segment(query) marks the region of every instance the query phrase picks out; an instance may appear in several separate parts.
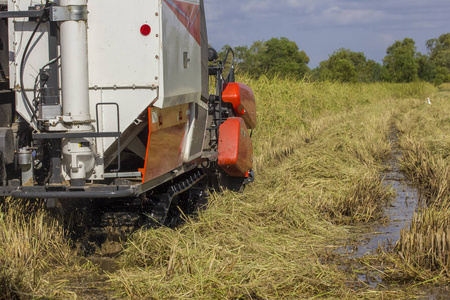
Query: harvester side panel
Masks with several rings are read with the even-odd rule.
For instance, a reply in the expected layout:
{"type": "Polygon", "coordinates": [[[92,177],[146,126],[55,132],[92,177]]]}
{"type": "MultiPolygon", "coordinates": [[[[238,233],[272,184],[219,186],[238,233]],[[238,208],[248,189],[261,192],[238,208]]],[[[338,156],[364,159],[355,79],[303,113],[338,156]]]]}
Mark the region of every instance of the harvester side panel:
{"type": "MultiPolygon", "coordinates": [[[[139,116],[158,96],[161,42],[160,25],[160,8],[159,1],[138,0],[129,2],[105,0],[88,1],[88,43],[90,94],[90,107],[91,115],[94,116],[97,108],[99,112],[99,132],[117,131],[117,122],[120,121],[120,131],[124,132],[127,128],[136,126],[135,123],[139,123],[139,116]],[[117,120],[115,107],[110,105],[102,105],[96,108],[97,103],[111,102],[119,104],[120,120],[117,120]],[[147,35],[141,34],[141,26],[150,26],[151,32],[147,35]]],[[[116,139],[112,138],[105,138],[97,150],[101,153],[110,147],[116,139]]],[[[112,149],[117,149],[117,145],[113,145],[112,149]]],[[[139,132],[135,130],[131,131],[135,134],[139,132]]]]}
{"type": "Polygon", "coordinates": [[[132,89],[134,87],[150,87],[158,82],[159,61],[160,43],[160,22],[158,1],[136,0],[129,2],[106,0],[88,1],[89,68],[89,78],[91,87],[104,88],[119,87],[132,89]],[[150,34],[144,35],[139,31],[143,25],[148,25],[151,29],[150,34]]]}
{"type": "Polygon", "coordinates": [[[189,162],[201,156],[203,151],[203,144],[205,139],[208,114],[208,110],[204,108],[200,105],[196,103],[190,103],[190,109],[188,115],[189,116],[188,131],[185,140],[183,151],[183,162],[189,162]]]}
{"type": "MultiPolygon", "coordinates": [[[[201,56],[201,49],[208,46],[201,43],[200,34],[202,24],[205,20],[201,10],[200,1],[140,1],[120,7],[121,2],[111,6],[111,1],[97,1],[89,4],[89,58],[91,115],[97,103],[108,102],[118,103],[120,108],[120,130],[138,134],[140,130],[135,130],[143,118],[149,105],[159,108],[168,108],[183,104],[191,103],[193,113],[197,112],[197,117],[192,116],[189,125],[185,127],[191,134],[185,131],[183,135],[191,135],[192,140],[183,139],[188,144],[183,146],[183,160],[187,161],[201,154],[205,128],[207,107],[201,100],[202,83],[201,56]],[[147,23],[151,28],[151,32],[147,37],[141,34],[139,27],[147,23]]],[[[99,106],[99,132],[114,131],[117,127],[115,108],[111,106],[99,106]]],[[[99,152],[113,153],[117,146],[114,138],[104,138],[99,152]]],[[[107,165],[114,157],[110,156],[105,159],[107,165]]],[[[128,135],[127,139],[134,142],[139,142],[128,135]]],[[[128,146],[123,143],[122,148],[128,146]]]]}
{"type": "Polygon", "coordinates": [[[151,122],[149,128],[149,134],[146,157],[143,182],[147,182],[175,169],[182,165],[182,155],[183,141],[187,126],[189,105],[186,104],[164,109],[153,108],[149,109],[151,116],[151,122]]]}
{"type": "Polygon", "coordinates": [[[201,63],[201,41],[200,37],[201,25],[201,13],[200,0],[193,1],[161,0],[162,12],[162,60],[163,62],[160,76],[164,79],[161,83],[160,96],[158,100],[153,106],[163,108],[185,103],[201,101],[202,84],[201,63]]]}

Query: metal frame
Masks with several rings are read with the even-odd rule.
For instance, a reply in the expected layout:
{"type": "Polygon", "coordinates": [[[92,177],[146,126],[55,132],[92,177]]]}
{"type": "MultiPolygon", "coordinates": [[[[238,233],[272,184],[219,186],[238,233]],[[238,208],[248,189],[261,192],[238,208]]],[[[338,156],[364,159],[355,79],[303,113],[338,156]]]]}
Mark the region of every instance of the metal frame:
{"type": "MultiPolygon", "coordinates": [[[[121,164],[120,159],[121,158],[120,153],[121,152],[120,147],[120,134],[121,136],[120,129],[120,116],[119,107],[118,103],[110,102],[105,102],[101,103],[97,103],[96,106],[96,127],[98,132],[99,130],[99,125],[98,110],[99,106],[113,105],[116,106],[117,116],[117,147],[117,155],[118,165],[117,169],[114,169],[110,171],[112,172],[119,172],[121,168],[121,164]]],[[[104,132],[109,134],[111,132],[104,132]]]]}
{"type": "Polygon", "coordinates": [[[59,186],[38,186],[28,187],[22,186],[19,188],[10,187],[10,195],[19,198],[57,198],[66,199],[89,198],[93,198],[97,199],[104,198],[121,198],[138,196],[136,187],[132,186],[92,186],[70,187],[63,186],[57,185],[59,186]]]}
{"type": "Polygon", "coordinates": [[[52,139],[73,138],[93,138],[112,137],[116,137],[120,138],[120,132],[71,132],[67,133],[33,133],[33,136],[32,134],[33,139],[52,139]]]}
{"type": "Polygon", "coordinates": [[[40,18],[42,15],[42,11],[38,10],[31,10],[27,11],[5,11],[0,12],[0,18],[40,18]]]}

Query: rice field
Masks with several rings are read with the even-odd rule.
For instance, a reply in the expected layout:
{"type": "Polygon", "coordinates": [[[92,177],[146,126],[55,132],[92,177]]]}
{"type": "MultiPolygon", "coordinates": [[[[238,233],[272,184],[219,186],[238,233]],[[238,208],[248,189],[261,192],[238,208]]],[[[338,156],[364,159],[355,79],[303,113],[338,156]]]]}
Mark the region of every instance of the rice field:
{"type": "Polygon", "coordinates": [[[324,298],[408,299],[427,294],[429,284],[446,286],[449,282],[450,214],[448,208],[450,97],[445,92],[425,83],[401,84],[347,84],[328,82],[319,83],[276,78],[255,80],[244,77],[239,79],[254,89],[258,107],[258,126],[253,135],[256,180],[242,193],[227,192],[211,194],[206,208],[176,229],[163,228],[139,230],[121,244],[122,252],[110,261],[115,268],[102,267],[77,254],[76,245],[67,239],[63,229],[37,204],[11,199],[3,199],[0,210],[0,298],[9,299],[49,298],[56,299],[292,299],[324,298]],[[404,229],[399,240],[392,251],[384,250],[373,256],[351,261],[334,251],[355,238],[354,228],[381,220],[385,206],[395,197],[396,191],[383,183],[383,175],[393,151],[389,138],[394,129],[398,135],[398,146],[402,149],[401,168],[406,177],[421,189],[425,200],[424,207],[417,211],[410,226],[404,229]],[[376,287],[366,284],[357,276],[361,265],[383,278],[383,284],[376,287]],[[424,103],[429,96],[432,105],[424,103]]]}

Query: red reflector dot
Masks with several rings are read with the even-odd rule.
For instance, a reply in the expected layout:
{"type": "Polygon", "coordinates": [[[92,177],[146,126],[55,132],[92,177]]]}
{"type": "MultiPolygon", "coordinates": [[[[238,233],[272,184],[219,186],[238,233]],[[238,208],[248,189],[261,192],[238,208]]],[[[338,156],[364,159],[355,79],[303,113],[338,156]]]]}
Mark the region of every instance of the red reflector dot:
{"type": "Polygon", "coordinates": [[[145,24],[141,26],[140,31],[142,35],[147,36],[151,33],[151,27],[147,24],[145,24]]]}

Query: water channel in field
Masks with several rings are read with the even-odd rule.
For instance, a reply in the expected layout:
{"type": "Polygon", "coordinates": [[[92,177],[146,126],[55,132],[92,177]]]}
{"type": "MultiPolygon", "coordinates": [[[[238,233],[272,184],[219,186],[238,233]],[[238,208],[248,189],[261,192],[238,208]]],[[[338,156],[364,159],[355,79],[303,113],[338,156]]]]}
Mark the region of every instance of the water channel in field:
{"type": "MultiPolygon", "coordinates": [[[[383,184],[394,189],[396,195],[394,199],[387,203],[381,221],[376,222],[366,225],[359,226],[350,230],[358,237],[347,243],[346,246],[337,249],[337,253],[352,259],[360,258],[366,255],[376,254],[378,249],[387,250],[392,250],[396,242],[399,240],[402,228],[408,228],[415,212],[417,211],[421,202],[421,195],[419,190],[410,184],[407,179],[402,173],[400,169],[400,162],[401,152],[397,145],[397,135],[393,132],[390,137],[390,141],[393,148],[393,154],[391,159],[387,162],[385,171],[383,175],[383,184]]],[[[374,288],[383,283],[382,279],[377,272],[357,272],[357,279],[374,288]]],[[[359,269],[357,262],[353,267],[359,269]]]]}
{"type": "Polygon", "coordinates": [[[380,247],[387,250],[391,249],[400,238],[401,229],[408,228],[415,212],[417,211],[421,201],[420,191],[415,187],[411,185],[401,171],[400,164],[401,152],[397,144],[397,130],[393,129],[390,136],[390,140],[393,150],[392,158],[387,162],[385,171],[383,175],[383,185],[392,187],[396,194],[395,198],[387,204],[385,208],[383,218],[378,222],[366,226],[362,226],[355,230],[359,237],[349,245],[337,251],[342,254],[344,252],[351,255],[356,258],[369,254],[373,254],[380,247]]]}
{"type": "Polygon", "coordinates": [[[389,169],[383,181],[385,185],[390,186],[395,190],[396,196],[392,201],[387,204],[382,221],[378,222],[371,226],[369,232],[365,232],[368,228],[361,228],[362,232],[357,245],[351,248],[352,254],[356,257],[361,257],[367,254],[372,254],[380,247],[387,250],[391,249],[400,238],[401,229],[408,228],[415,212],[417,211],[420,201],[420,191],[416,188],[408,184],[407,180],[399,169],[399,164],[396,157],[389,162],[389,169]]]}

